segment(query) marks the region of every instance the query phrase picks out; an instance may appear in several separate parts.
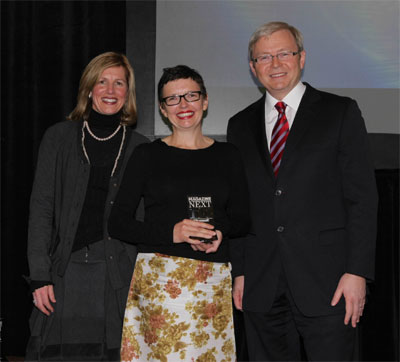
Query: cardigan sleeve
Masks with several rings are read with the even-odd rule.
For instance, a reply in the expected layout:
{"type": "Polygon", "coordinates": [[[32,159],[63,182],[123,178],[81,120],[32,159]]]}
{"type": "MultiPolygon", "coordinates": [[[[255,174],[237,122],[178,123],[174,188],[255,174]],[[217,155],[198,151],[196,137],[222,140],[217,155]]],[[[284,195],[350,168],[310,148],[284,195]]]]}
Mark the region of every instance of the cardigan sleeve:
{"type": "Polygon", "coordinates": [[[55,238],[54,221],[55,181],[57,157],[58,151],[61,141],[55,131],[55,127],[51,127],[45,133],[39,149],[38,159],[30,201],[29,223],[28,230],[28,251],[27,251],[30,273],[30,279],[37,281],[51,281],[51,262],[49,252],[54,236],[55,238]]]}

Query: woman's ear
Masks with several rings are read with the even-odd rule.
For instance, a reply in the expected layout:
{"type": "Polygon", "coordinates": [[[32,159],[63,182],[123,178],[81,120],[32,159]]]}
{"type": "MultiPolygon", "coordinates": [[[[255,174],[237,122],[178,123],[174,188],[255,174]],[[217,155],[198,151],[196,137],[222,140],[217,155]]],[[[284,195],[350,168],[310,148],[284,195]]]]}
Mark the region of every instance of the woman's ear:
{"type": "Polygon", "coordinates": [[[164,103],[159,103],[159,107],[160,111],[165,118],[169,118],[167,117],[167,113],[165,109],[164,110],[164,106],[165,108],[164,103]]]}
{"type": "Polygon", "coordinates": [[[206,111],[208,108],[208,95],[206,95],[204,96],[203,107],[203,111],[206,111]]]}

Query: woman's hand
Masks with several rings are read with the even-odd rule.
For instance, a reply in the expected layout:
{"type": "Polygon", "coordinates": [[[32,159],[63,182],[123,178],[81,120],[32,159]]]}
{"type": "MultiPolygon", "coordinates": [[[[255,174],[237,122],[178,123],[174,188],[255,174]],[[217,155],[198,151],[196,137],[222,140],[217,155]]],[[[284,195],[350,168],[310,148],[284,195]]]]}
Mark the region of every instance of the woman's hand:
{"type": "Polygon", "coordinates": [[[222,241],[222,233],[218,230],[216,230],[216,234],[218,239],[208,243],[202,242],[199,244],[194,245],[194,244],[191,245],[192,249],[196,251],[202,251],[206,253],[216,252],[218,249],[218,248],[222,241]]]}
{"type": "Polygon", "coordinates": [[[56,298],[55,300],[53,285],[46,285],[46,286],[36,289],[35,290],[32,294],[33,294],[33,302],[36,308],[37,308],[42,312],[48,316],[55,311],[51,303],[56,303],[56,298]]]}
{"type": "Polygon", "coordinates": [[[210,224],[189,219],[185,219],[175,225],[173,231],[173,243],[179,243],[186,242],[190,244],[195,245],[204,244],[199,240],[193,239],[190,237],[198,237],[204,239],[209,239],[218,234],[214,230],[214,226],[210,224]]]}
{"type": "Polygon", "coordinates": [[[221,232],[218,230],[216,230],[217,240],[213,240],[213,241],[209,243],[205,243],[203,242],[200,244],[195,245],[191,245],[192,249],[194,250],[198,250],[203,251],[208,254],[209,253],[215,252],[218,250],[220,243],[221,245],[222,239],[223,237],[221,232]]]}

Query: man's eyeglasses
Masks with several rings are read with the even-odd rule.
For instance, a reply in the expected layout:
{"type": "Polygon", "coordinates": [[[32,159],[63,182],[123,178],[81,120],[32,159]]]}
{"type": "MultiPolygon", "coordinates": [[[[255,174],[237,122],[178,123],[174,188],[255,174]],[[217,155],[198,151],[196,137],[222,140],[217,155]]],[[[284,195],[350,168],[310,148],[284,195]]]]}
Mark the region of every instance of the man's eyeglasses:
{"type": "Polygon", "coordinates": [[[163,102],[168,106],[178,105],[181,101],[182,97],[183,98],[188,102],[194,102],[199,100],[202,93],[201,91],[192,91],[182,95],[174,95],[163,98],[162,97],[162,102],[163,102]]]}
{"type": "Polygon", "coordinates": [[[272,62],[273,58],[275,58],[275,57],[281,61],[286,61],[290,59],[294,56],[300,53],[299,51],[297,52],[291,52],[285,51],[283,52],[277,53],[276,55],[266,54],[261,55],[253,59],[252,58],[253,62],[261,64],[268,64],[272,62]]]}

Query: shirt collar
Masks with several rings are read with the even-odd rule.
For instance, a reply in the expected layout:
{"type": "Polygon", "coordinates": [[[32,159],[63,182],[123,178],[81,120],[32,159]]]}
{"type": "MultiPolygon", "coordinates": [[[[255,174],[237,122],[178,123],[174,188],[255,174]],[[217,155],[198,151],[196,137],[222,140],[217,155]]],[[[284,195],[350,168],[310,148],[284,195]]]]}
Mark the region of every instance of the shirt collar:
{"type": "MultiPolygon", "coordinates": [[[[306,89],[306,87],[303,83],[299,81],[297,85],[281,100],[296,112],[306,89]]],[[[276,99],[268,92],[266,92],[266,100],[265,107],[266,115],[273,111],[277,112],[275,108],[275,104],[280,101],[276,99]]]]}

